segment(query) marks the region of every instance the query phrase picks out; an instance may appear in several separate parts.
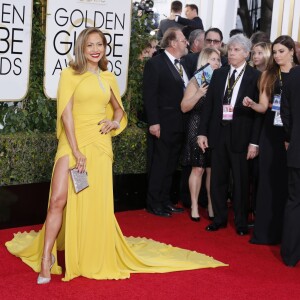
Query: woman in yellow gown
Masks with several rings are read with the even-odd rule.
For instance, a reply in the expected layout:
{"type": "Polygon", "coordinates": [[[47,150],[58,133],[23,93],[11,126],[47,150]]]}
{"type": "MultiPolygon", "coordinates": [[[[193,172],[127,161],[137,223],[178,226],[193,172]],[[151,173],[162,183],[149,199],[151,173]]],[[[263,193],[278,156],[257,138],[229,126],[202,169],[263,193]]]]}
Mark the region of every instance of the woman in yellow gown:
{"type": "Polygon", "coordinates": [[[35,271],[39,272],[38,283],[48,283],[51,279],[50,274],[62,274],[62,269],[57,262],[57,250],[65,250],[65,271],[64,282],[79,276],[96,279],[120,279],[129,278],[130,273],[158,273],[212,267],[225,266],[225,264],[199,253],[174,247],[144,238],[128,238],[124,237],[114,216],[113,199],[112,172],[113,155],[111,137],[118,134],[126,127],[127,121],[123,108],[116,80],[113,74],[107,70],[107,60],[105,54],[107,42],[101,31],[95,28],[89,28],[82,31],[78,37],[75,47],[75,61],[71,62],[69,67],[62,71],[58,89],[57,106],[57,135],[59,142],[53,170],[50,192],[49,207],[45,224],[39,232],[17,233],[12,240],[6,243],[8,251],[20,258],[35,271]],[[76,195],[69,174],[69,169],[75,166],[82,172],[86,170],[90,186],[76,195]]]}

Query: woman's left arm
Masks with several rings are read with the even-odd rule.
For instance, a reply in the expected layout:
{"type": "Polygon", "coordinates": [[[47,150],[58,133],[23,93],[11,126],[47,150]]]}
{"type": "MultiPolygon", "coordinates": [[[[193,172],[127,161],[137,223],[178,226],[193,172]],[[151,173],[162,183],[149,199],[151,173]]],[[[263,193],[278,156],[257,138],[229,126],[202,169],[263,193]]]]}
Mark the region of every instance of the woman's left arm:
{"type": "Polygon", "coordinates": [[[118,129],[120,127],[120,123],[124,113],[123,109],[122,109],[114,95],[113,91],[111,91],[111,95],[110,102],[112,106],[114,111],[114,115],[113,120],[111,120],[105,119],[99,122],[98,125],[104,124],[103,125],[100,130],[101,134],[106,134],[112,130],[118,129]]]}
{"type": "Polygon", "coordinates": [[[199,87],[197,83],[191,80],[188,85],[184,93],[184,96],[181,102],[181,110],[184,114],[185,113],[193,109],[193,108],[202,97],[206,94],[209,85],[203,84],[199,87]]]}

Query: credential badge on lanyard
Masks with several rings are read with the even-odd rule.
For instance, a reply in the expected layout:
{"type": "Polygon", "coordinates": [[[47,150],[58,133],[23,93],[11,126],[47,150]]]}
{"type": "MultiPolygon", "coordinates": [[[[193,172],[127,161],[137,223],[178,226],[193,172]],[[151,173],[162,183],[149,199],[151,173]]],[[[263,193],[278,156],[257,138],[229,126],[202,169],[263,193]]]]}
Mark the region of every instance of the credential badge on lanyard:
{"type": "Polygon", "coordinates": [[[275,94],[273,98],[273,102],[271,110],[275,112],[273,124],[275,126],[283,126],[283,125],[280,114],[281,99],[282,89],[283,83],[281,74],[281,70],[279,68],[278,74],[279,72],[279,80],[280,94],[275,94]]]}

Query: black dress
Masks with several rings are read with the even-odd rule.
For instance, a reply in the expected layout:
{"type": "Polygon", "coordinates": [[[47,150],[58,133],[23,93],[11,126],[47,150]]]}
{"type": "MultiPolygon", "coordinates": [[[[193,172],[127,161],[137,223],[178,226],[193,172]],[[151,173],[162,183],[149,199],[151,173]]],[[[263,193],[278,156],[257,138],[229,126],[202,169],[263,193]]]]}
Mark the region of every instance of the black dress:
{"type": "MultiPolygon", "coordinates": [[[[185,127],[185,141],[183,150],[182,161],[183,166],[201,167],[203,168],[210,167],[210,151],[203,152],[199,146],[197,142],[198,132],[200,123],[201,113],[203,108],[203,104],[205,100],[205,97],[202,97],[196,104],[193,109],[189,112],[185,127]]],[[[195,80],[194,84],[198,86],[197,82],[194,78],[191,80],[195,80]]]]}
{"type": "MultiPolygon", "coordinates": [[[[283,224],[283,218],[284,210],[288,195],[288,173],[286,153],[284,144],[285,140],[285,134],[283,126],[274,126],[273,124],[275,113],[269,107],[265,114],[260,138],[259,149],[259,173],[258,188],[256,202],[256,212],[253,235],[250,242],[256,244],[266,244],[273,245],[281,243],[283,224]]],[[[280,94],[279,80],[276,81],[274,90],[274,94],[280,94]]],[[[289,73],[282,73],[283,86],[288,79],[289,73]]]]}

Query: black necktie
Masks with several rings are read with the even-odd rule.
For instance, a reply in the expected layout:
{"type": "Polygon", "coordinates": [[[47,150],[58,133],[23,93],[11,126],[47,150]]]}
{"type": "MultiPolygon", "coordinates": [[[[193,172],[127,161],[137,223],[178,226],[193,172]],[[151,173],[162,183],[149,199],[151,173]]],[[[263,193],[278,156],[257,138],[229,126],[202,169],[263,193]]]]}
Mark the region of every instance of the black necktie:
{"type": "Polygon", "coordinates": [[[233,91],[233,86],[235,81],[235,77],[236,69],[234,69],[234,72],[233,70],[231,77],[230,75],[229,84],[230,95],[228,92],[228,83],[227,85],[226,90],[224,95],[223,104],[230,104],[231,99],[233,91]]]}
{"type": "Polygon", "coordinates": [[[182,65],[181,66],[180,60],[176,59],[174,60],[174,64],[181,77],[183,76],[183,72],[182,65]]]}

